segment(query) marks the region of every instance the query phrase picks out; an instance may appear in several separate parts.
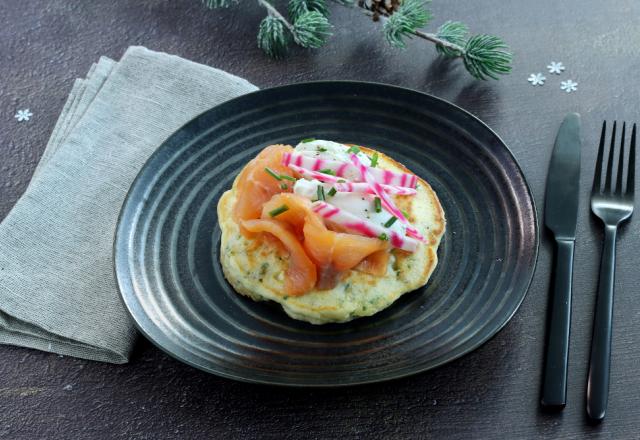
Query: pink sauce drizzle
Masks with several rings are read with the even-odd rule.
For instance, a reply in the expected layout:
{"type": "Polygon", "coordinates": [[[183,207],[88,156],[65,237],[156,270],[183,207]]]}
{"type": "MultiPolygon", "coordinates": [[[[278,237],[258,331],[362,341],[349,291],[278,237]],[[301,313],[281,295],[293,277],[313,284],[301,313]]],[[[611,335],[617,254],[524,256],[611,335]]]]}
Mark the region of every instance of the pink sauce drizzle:
{"type": "MultiPolygon", "coordinates": [[[[315,171],[311,171],[293,164],[289,164],[288,167],[302,176],[318,180],[322,182],[335,184],[336,190],[342,192],[362,192],[370,194],[376,194],[366,182],[338,182],[340,179],[334,176],[315,171]]],[[[389,194],[404,195],[416,195],[416,190],[411,188],[407,188],[390,185],[382,185],[383,190],[389,194]]]]}
{"type": "Polygon", "coordinates": [[[424,237],[411,225],[400,210],[396,207],[391,199],[387,195],[380,184],[375,181],[368,171],[367,167],[361,163],[357,155],[353,154],[351,156],[352,163],[358,168],[363,179],[364,180],[371,185],[376,194],[381,200],[383,206],[403,223],[406,224],[407,234],[421,241],[425,241],[424,237]]]}
{"type": "Polygon", "coordinates": [[[323,160],[321,159],[316,159],[313,165],[312,170],[315,171],[322,169],[323,164],[323,160]]]}
{"type": "Polygon", "coordinates": [[[349,163],[343,163],[336,171],[336,175],[339,176],[344,176],[345,172],[349,169],[350,165],[349,163]]]}
{"type": "Polygon", "coordinates": [[[335,208],[324,214],[325,219],[326,218],[330,218],[335,215],[339,213],[340,211],[340,209],[339,208],[335,208]]]}
{"type": "MultiPolygon", "coordinates": [[[[344,176],[348,171],[354,170],[357,174],[358,170],[352,163],[335,160],[321,159],[317,159],[299,154],[291,153],[291,158],[289,162],[307,169],[318,171],[317,170],[324,168],[333,170],[337,176],[344,176]],[[321,164],[317,164],[317,160],[322,160],[321,164]]],[[[366,167],[377,182],[381,182],[387,185],[393,185],[414,188],[417,179],[414,175],[406,173],[399,173],[388,170],[384,170],[377,168],[366,167]],[[411,186],[410,182],[414,182],[411,186]],[[401,186],[401,182],[404,182],[401,186]]]]}
{"type": "Polygon", "coordinates": [[[389,233],[393,235],[390,238],[390,243],[394,246],[413,253],[417,247],[419,242],[413,238],[406,237],[402,237],[394,231],[390,231],[382,226],[358,218],[354,215],[348,212],[342,210],[326,202],[318,201],[312,205],[312,210],[317,213],[323,218],[336,217],[333,221],[358,234],[374,238],[378,237],[383,233],[389,233]],[[392,237],[395,233],[395,238],[392,237]]]}
{"type": "Polygon", "coordinates": [[[349,229],[353,230],[362,234],[371,237],[375,237],[378,235],[372,229],[363,222],[355,222],[351,223],[346,223],[342,226],[344,226],[349,229]]]}
{"type": "Polygon", "coordinates": [[[395,232],[391,233],[390,241],[392,246],[395,247],[400,248],[404,245],[404,241],[400,236],[400,235],[395,232]]]}

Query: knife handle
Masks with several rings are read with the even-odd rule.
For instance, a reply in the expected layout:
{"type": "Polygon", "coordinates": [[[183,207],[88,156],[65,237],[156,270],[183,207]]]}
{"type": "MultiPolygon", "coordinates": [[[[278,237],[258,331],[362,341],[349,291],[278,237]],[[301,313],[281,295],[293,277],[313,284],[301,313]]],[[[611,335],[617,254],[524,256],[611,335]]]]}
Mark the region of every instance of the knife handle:
{"type": "Polygon", "coordinates": [[[572,279],[574,248],[574,240],[568,240],[556,239],[557,248],[552,295],[551,310],[548,333],[541,403],[543,406],[561,409],[566,405],[568,358],[571,312],[572,279]]]}

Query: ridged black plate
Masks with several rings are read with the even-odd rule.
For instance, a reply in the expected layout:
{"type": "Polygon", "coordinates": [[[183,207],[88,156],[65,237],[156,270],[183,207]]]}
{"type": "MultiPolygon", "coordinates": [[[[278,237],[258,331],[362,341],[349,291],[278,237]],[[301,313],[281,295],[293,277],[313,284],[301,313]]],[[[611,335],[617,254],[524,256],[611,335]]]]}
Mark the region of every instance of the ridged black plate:
{"type": "Polygon", "coordinates": [[[139,329],[164,351],[189,364],[222,376],[247,381],[282,385],[319,386],[349,385],[387,380],[435,368],[476,348],[502,328],[521,304],[533,275],[538,249],[537,217],[531,193],[515,159],[499,137],[474,116],[445,101],[415,91],[378,84],[351,82],[319,82],[293,85],[254,92],[215,107],[194,119],[169,138],[148,161],[133,184],[122,211],[115,243],[116,272],[122,296],[139,329]],[[343,324],[316,326],[290,319],[277,305],[257,303],[236,294],[223,277],[219,260],[220,233],[216,211],[217,200],[231,185],[239,170],[264,147],[274,143],[293,143],[308,137],[358,143],[385,152],[431,183],[440,198],[447,218],[447,229],[439,251],[440,263],[426,288],[407,294],[382,313],[343,324]]]}

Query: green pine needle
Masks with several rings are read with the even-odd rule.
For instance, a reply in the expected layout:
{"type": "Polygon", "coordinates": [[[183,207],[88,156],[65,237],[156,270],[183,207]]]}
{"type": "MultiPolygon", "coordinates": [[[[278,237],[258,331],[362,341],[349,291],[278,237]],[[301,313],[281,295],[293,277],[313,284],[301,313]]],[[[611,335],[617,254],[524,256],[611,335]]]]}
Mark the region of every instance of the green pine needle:
{"type": "Polygon", "coordinates": [[[329,11],[325,0],[290,0],[288,6],[288,10],[289,16],[291,21],[295,23],[299,17],[305,13],[305,12],[314,11],[320,12],[323,16],[328,17],[329,15],[329,11]]]}
{"type": "Polygon", "coordinates": [[[202,0],[202,2],[206,7],[210,9],[223,8],[227,8],[233,4],[238,3],[238,0],[202,0]]]}
{"type": "Polygon", "coordinates": [[[406,48],[406,44],[405,40],[412,37],[415,31],[425,26],[431,20],[432,16],[430,12],[426,7],[428,2],[424,0],[404,0],[399,8],[386,21],[383,27],[383,31],[387,40],[392,47],[402,48],[406,48]]]}
{"type": "MultiPolygon", "coordinates": [[[[447,21],[437,29],[436,37],[440,39],[461,47],[462,49],[465,45],[467,40],[468,28],[464,23],[453,21],[447,21]]],[[[462,55],[461,50],[457,50],[437,43],[436,47],[437,51],[442,55],[449,57],[458,57],[462,55]]]]}
{"type": "Polygon", "coordinates": [[[511,70],[512,53],[508,52],[508,47],[503,40],[498,37],[490,35],[477,35],[470,38],[467,42],[464,49],[463,62],[466,68],[472,76],[484,80],[488,78],[498,79],[498,74],[508,74],[511,70]]]}
{"type": "MultiPolygon", "coordinates": [[[[435,34],[420,30],[433,18],[427,6],[430,0],[402,0],[398,10],[386,12],[370,9],[366,4],[358,3],[364,13],[383,22],[383,32],[390,45],[399,48],[405,48],[407,39],[416,36],[435,44],[438,53],[444,56],[462,58],[465,67],[473,77],[484,80],[489,78],[498,79],[499,75],[507,74],[511,71],[512,55],[504,41],[498,37],[490,35],[478,35],[468,38],[468,27],[462,22],[448,21],[440,26],[435,34]]],[[[331,34],[331,25],[328,20],[329,11],[325,0],[288,0],[288,11],[290,19],[285,18],[270,0],[257,0],[258,4],[266,9],[268,14],[260,24],[257,38],[258,46],[271,56],[277,58],[284,56],[291,41],[305,48],[318,48],[324,45],[331,34]]],[[[238,3],[240,0],[199,0],[209,8],[225,8],[238,3]]],[[[332,0],[344,6],[351,6],[355,4],[355,0],[332,0]]]]}
{"type": "Polygon", "coordinates": [[[287,51],[289,38],[284,25],[281,20],[275,17],[269,15],[264,18],[260,24],[257,38],[258,46],[271,57],[276,58],[281,58],[287,51]]]}
{"type": "Polygon", "coordinates": [[[309,11],[300,15],[293,25],[293,36],[296,43],[305,48],[318,48],[324,45],[328,37],[332,35],[330,31],[331,25],[325,16],[317,11],[309,11]]]}

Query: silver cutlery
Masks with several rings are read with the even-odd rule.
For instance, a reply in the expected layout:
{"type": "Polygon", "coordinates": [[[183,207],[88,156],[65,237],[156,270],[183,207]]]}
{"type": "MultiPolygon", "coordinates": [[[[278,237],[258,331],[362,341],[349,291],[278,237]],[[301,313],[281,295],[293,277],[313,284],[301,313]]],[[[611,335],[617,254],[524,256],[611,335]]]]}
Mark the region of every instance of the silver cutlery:
{"type": "Polygon", "coordinates": [[[607,163],[605,168],[604,152],[607,131],[606,120],[603,124],[591,197],[591,208],[593,213],[602,220],[605,230],[599,282],[593,329],[587,388],[587,411],[590,418],[600,422],[606,415],[609,387],[613,301],[614,288],[616,239],[618,226],[632,215],[634,198],[636,131],[636,123],[632,128],[627,166],[624,166],[626,126],[623,122],[617,165],[618,169],[614,170],[616,135],[616,121],[613,125],[607,163]],[[625,185],[623,186],[625,167],[627,176],[625,185]]]}
{"type": "Polygon", "coordinates": [[[566,116],[558,132],[550,162],[545,194],[545,224],[553,232],[556,243],[556,256],[552,288],[551,307],[548,332],[541,403],[544,407],[563,408],[566,404],[568,357],[571,310],[573,259],[579,200],[580,160],[580,115],[573,113],[566,116]]]}

